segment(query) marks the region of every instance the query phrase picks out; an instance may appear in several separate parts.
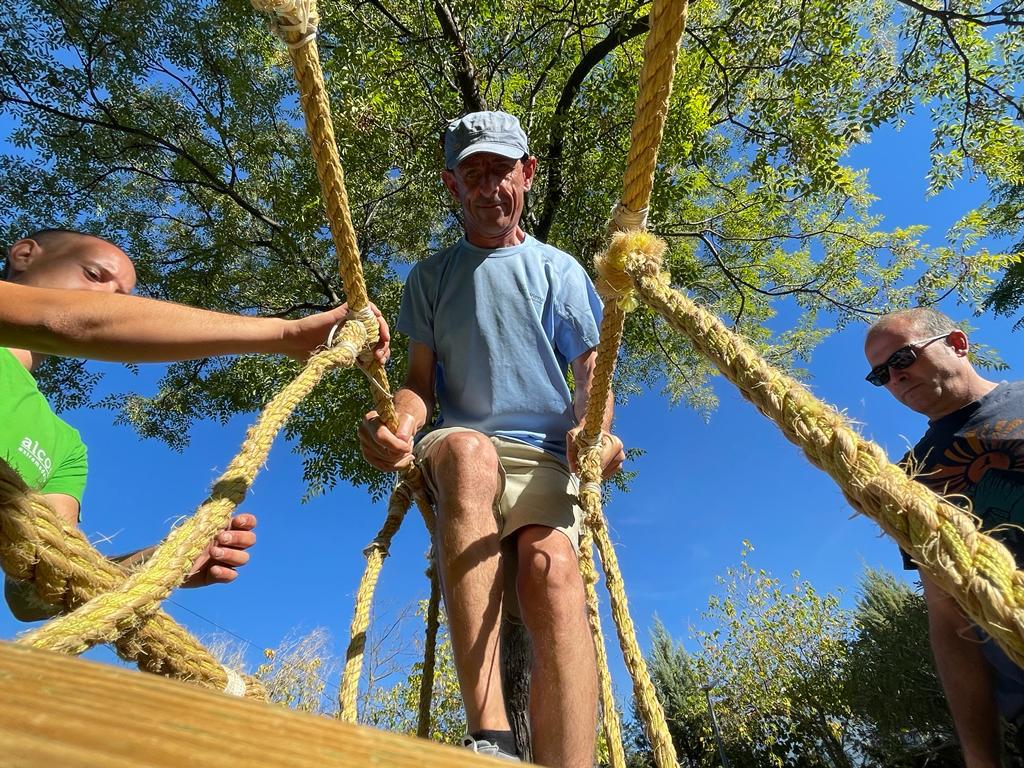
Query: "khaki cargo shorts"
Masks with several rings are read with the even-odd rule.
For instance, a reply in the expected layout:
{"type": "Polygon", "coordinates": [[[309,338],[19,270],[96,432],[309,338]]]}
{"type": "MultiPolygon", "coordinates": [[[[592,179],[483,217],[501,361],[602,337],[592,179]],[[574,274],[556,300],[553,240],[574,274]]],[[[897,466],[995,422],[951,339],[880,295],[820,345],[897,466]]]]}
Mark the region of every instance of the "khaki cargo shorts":
{"type": "MultiPolygon", "coordinates": [[[[510,535],[526,525],[540,525],[558,530],[568,538],[574,550],[578,555],[582,515],[578,497],[578,480],[563,462],[537,447],[515,440],[492,436],[487,438],[495,448],[499,461],[499,487],[493,510],[502,544],[506,588],[504,604],[506,613],[513,619],[518,619],[519,613],[515,587],[517,552],[510,535]]],[[[437,499],[437,488],[430,460],[446,437],[457,432],[476,432],[461,426],[436,429],[423,437],[416,446],[415,454],[422,470],[427,491],[432,499],[437,499]]]]}

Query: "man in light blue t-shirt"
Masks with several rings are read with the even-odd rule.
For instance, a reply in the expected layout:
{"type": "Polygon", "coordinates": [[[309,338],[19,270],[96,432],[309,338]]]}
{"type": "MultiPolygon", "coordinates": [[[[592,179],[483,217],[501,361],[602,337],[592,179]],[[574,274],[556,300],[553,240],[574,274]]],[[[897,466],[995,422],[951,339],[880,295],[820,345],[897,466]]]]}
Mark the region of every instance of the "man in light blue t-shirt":
{"type": "MultiPolygon", "coordinates": [[[[377,468],[391,472],[418,460],[438,514],[436,544],[457,670],[467,715],[466,746],[478,752],[515,760],[516,752],[501,693],[498,648],[501,611],[522,620],[532,637],[534,653],[530,706],[533,759],[539,764],[564,768],[593,766],[597,700],[596,664],[577,559],[580,520],[573,440],[581,425],[594,367],[602,305],[585,271],[574,258],[533,238],[519,227],[526,198],[538,166],[516,117],[500,112],[477,112],[451,122],[444,133],[445,185],[462,208],[465,237],[417,265],[409,275],[396,328],[410,337],[408,378],[394,398],[400,426],[395,434],[371,411],[359,431],[364,456],[377,468]],[[440,417],[414,445],[413,435],[428,423],[437,402],[440,417]],[[570,366],[576,386],[572,393],[566,379],[570,366]]],[[[609,433],[612,408],[609,402],[603,440],[605,477],[617,472],[624,458],[622,443],[609,433]]]]}

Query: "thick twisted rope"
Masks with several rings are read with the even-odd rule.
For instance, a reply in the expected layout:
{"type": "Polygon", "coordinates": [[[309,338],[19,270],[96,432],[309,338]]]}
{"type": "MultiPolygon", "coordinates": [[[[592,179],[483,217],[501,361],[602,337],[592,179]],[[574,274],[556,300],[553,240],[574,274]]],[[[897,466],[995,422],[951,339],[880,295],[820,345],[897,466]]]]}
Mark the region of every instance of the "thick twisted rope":
{"type": "Polygon", "coordinates": [[[650,200],[657,157],[667,116],[673,78],[688,10],[688,0],[658,0],[652,7],[639,83],[626,170],[624,176],[622,202],[627,209],[638,214],[645,212],[650,200]]]}
{"type": "MultiPolygon", "coordinates": [[[[351,218],[347,193],[331,117],[331,110],[316,42],[316,30],[319,19],[315,0],[250,0],[257,10],[271,15],[273,32],[287,45],[293,66],[308,135],[328,221],[337,256],[339,269],[350,308],[358,314],[365,327],[367,350],[377,341],[379,330],[376,319],[368,310],[368,299],[355,230],[351,218]]],[[[370,380],[375,406],[383,421],[394,431],[398,428],[386,373],[378,361],[368,354],[363,355],[364,370],[370,380]]]]}
{"type": "Polygon", "coordinates": [[[356,722],[358,717],[357,706],[358,686],[360,678],[373,597],[383,563],[388,554],[393,537],[400,527],[412,502],[413,493],[408,484],[400,481],[396,486],[389,500],[387,515],[384,523],[372,542],[365,548],[366,566],[358,588],[350,629],[350,639],[346,655],[346,661],[339,693],[339,719],[348,722],[356,722]]]}
{"type": "Polygon", "coordinates": [[[619,718],[613,692],[606,648],[600,617],[599,604],[595,585],[598,578],[593,558],[593,537],[589,527],[584,527],[581,538],[579,550],[580,568],[585,588],[588,619],[594,640],[598,671],[603,730],[608,747],[611,768],[625,768],[625,758],[619,718]]]}
{"type": "MultiPolygon", "coordinates": [[[[272,16],[272,30],[287,44],[300,95],[300,100],[342,279],[349,302],[366,327],[368,345],[361,357],[363,369],[370,381],[375,407],[382,421],[393,431],[397,430],[397,420],[386,372],[368,349],[377,339],[378,329],[376,320],[368,308],[367,292],[331,117],[331,111],[316,42],[318,16],[315,0],[252,0],[253,7],[272,16]]],[[[366,551],[367,562],[357,595],[340,698],[340,718],[354,722],[357,717],[356,701],[365,645],[365,636],[374,593],[387,549],[411,502],[411,496],[403,491],[389,502],[389,513],[381,532],[389,531],[386,542],[379,537],[366,551]],[[392,517],[397,503],[405,507],[399,516],[392,517]]],[[[432,531],[433,514],[422,497],[418,479],[409,472],[398,488],[416,488],[417,501],[428,527],[432,531]]]]}
{"type": "Polygon", "coordinates": [[[632,233],[613,241],[612,256],[603,263],[603,270],[624,269],[646,303],[663,315],[673,328],[687,336],[743,394],[819,467],[836,481],[854,508],[872,518],[920,564],[921,568],[958,602],[968,616],[996,639],[1018,665],[1024,666],[1024,572],[1017,570],[1012,555],[1000,542],[978,531],[974,517],[908,477],[900,467],[890,463],[882,447],[861,437],[835,408],[818,400],[798,382],[771,366],[743,339],[729,330],[719,319],[670,287],[668,276],[661,272],[661,253],[666,246],[651,235],[632,233]]]}
{"type": "Polygon", "coordinates": [[[240,451],[217,481],[210,496],[189,520],[173,531],[161,544],[148,561],[116,590],[97,597],[75,611],[25,635],[19,642],[66,653],[80,653],[97,643],[111,642],[141,619],[153,615],[162,600],[181,583],[195,560],[218,532],[228,525],[232,512],[244,497],[268,455],[272,442],[292,412],[329,370],[338,366],[352,366],[356,360],[355,350],[363,348],[366,336],[364,326],[358,323],[348,323],[342,329],[337,347],[314,354],[300,374],[273,398],[250,429],[240,451]]]}
{"type": "MultiPolygon", "coordinates": [[[[628,295],[623,295],[605,282],[597,286],[606,300],[596,364],[589,396],[584,428],[578,438],[581,485],[580,497],[586,525],[593,534],[605,573],[611,608],[624,659],[633,681],[634,695],[658,768],[675,768],[677,759],[664,714],[637,640],[615,551],[608,536],[601,505],[601,467],[602,427],[624,325],[625,311],[633,306],[628,295]]],[[[687,0],[657,0],[651,10],[649,34],[646,41],[621,202],[613,213],[610,230],[642,230],[646,225],[646,211],[650,200],[658,152],[668,111],[674,73],[688,8],[687,0]]]]}
{"type": "MultiPolygon", "coordinates": [[[[40,600],[67,613],[96,596],[119,586],[127,578],[124,571],[93,548],[79,530],[67,524],[51,509],[42,495],[28,490],[19,476],[5,463],[0,460],[0,564],[10,577],[31,584],[40,600]]],[[[113,644],[121,659],[136,663],[141,670],[192,682],[221,691],[228,690],[228,673],[193,636],[162,611],[158,611],[113,644]]],[[[265,699],[265,692],[257,681],[247,677],[244,692],[249,697],[265,699]]]]}

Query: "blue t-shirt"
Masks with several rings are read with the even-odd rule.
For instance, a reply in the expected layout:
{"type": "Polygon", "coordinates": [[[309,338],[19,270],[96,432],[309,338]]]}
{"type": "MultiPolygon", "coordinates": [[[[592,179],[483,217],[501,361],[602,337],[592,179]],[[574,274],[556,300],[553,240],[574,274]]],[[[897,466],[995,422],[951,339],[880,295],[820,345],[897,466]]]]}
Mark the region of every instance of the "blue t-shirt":
{"type": "Polygon", "coordinates": [[[531,444],[560,457],[565,457],[565,433],[576,424],[566,373],[568,364],[598,344],[602,304],[584,268],[570,256],[527,235],[521,245],[497,249],[482,249],[464,239],[417,264],[408,276],[396,329],[432,349],[438,358],[435,385],[441,415],[437,427],[459,426],[531,444]]]}

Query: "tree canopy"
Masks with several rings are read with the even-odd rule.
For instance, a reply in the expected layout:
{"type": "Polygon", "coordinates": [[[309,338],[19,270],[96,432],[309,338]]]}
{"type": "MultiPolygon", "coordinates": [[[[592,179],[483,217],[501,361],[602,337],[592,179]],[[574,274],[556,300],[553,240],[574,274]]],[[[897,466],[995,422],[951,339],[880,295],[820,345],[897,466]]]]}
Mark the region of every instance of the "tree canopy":
{"type": "MultiPolygon", "coordinates": [[[[750,546],[746,542],[740,562],[721,577],[698,626],[690,629],[693,651],[671,638],[662,625],[656,624],[648,663],[682,765],[691,768],[711,768],[722,764],[721,751],[731,766],[902,768],[963,765],[954,729],[933,662],[927,634],[927,611],[922,594],[884,570],[864,569],[859,594],[853,609],[842,607],[841,594],[822,594],[796,573],[787,583],[749,564],[750,546]],[[709,709],[714,708],[720,728],[720,740],[713,734],[709,709]]],[[[634,768],[653,766],[652,751],[639,726],[633,722],[630,762],[634,768]]],[[[1013,735],[1006,736],[1007,747],[1012,750],[1013,735]]]]}
{"type": "MultiPolygon", "coordinates": [[[[1019,297],[1019,265],[1011,267],[995,295],[991,289],[1011,258],[978,246],[984,236],[1018,236],[1021,229],[1023,21],[1009,6],[906,0],[696,1],[691,5],[653,197],[651,227],[669,242],[668,264],[673,280],[749,336],[778,364],[797,368],[829,331],[880,310],[955,294],[974,307],[993,295],[1012,312],[1019,297]],[[967,174],[986,179],[991,199],[963,216],[942,248],[924,245],[921,227],[889,228],[873,213],[867,176],[849,166],[848,152],[882,126],[897,125],[921,108],[930,110],[933,122],[931,187],[939,191],[967,174]],[[769,324],[784,299],[799,310],[793,328],[772,331],[769,324]]],[[[286,53],[248,3],[169,0],[17,0],[0,10],[0,109],[13,128],[0,160],[1,229],[8,242],[41,225],[75,226],[114,238],[136,259],[144,294],[224,310],[293,317],[343,300],[286,53]]],[[[440,184],[439,131],[448,120],[471,108],[503,108],[521,117],[542,169],[526,213],[526,229],[575,255],[587,267],[604,243],[605,222],[622,178],[649,4],[622,0],[558,2],[470,0],[400,3],[364,0],[322,4],[319,43],[370,295],[393,320],[408,266],[458,236],[457,213],[440,184]]],[[[138,430],[181,448],[194,418],[222,418],[258,408],[295,371],[292,363],[242,356],[171,365],[156,395],[109,395],[102,402],[138,430]]],[[[384,479],[358,458],[354,425],[369,403],[361,383],[340,375],[308,398],[290,425],[313,494],[344,480],[383,489],[384,479]]],[[[701,409],[714,406],[710,367],[650,314],[631,316],[618,386],[622,395],[653,384],[701,409]]],[[[65,404],[89,402],[96,382],[57,362],[48,381],[65,404]]],[[[397,349],[391,378],[401,380],[404,355],[397,349]]]]}

